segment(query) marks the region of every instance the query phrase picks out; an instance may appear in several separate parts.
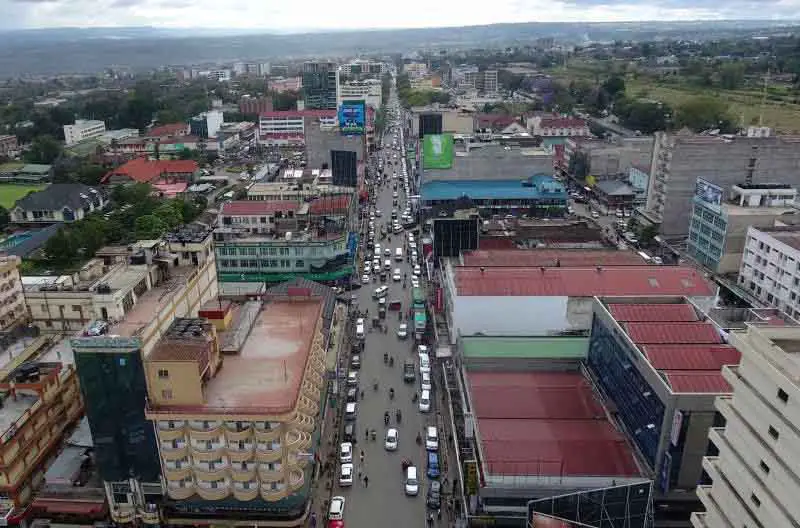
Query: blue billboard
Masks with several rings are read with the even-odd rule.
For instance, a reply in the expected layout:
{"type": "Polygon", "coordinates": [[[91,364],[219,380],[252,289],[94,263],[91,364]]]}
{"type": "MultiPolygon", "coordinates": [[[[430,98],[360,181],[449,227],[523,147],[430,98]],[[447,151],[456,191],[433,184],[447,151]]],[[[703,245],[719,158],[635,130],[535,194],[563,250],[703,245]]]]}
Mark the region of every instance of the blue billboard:
{"type": "Polygon", "coordinates": [[[364,100],[352,101],[341,101],[338,113],[338,121],[340,130],[343,135],[364,135],[366,128],[366,106],[364,100]]]}

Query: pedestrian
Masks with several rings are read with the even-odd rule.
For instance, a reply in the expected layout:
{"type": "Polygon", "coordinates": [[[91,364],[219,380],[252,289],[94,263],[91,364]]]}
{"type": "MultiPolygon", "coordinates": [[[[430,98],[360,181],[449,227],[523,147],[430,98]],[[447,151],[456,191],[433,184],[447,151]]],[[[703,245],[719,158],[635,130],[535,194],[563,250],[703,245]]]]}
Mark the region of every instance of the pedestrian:
{"type": "Polygon", "coordinates": [[[365,450],[361,449],[360,454],[360,460],[362,464],[364,461],[364,451],[365,450]]]}
{"type": "Polygon", "coordinates": [[[358,479],[361,480],[362,478],[362,470],[360,467],[358,470],[358,479]]]}
{"type": "Polygon", "coordinates": [[[439,507],[437,510],[437,519],[440,520],[441,520],[442,516],[441,512],[441,508],[439,507]]]}
{"type": "Polygon", "coordinates": [[[364,486],[367,487],[368,487],[368,484],[369,480],[367,475],[364,475],[364,479],[363,477],[364,482],[364,486]]]}

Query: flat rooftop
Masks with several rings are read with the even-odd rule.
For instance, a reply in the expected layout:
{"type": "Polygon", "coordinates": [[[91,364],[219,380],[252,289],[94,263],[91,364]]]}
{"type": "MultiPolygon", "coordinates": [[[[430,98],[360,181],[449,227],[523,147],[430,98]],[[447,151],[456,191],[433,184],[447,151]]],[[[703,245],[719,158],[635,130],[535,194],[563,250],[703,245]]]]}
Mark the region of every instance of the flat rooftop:
{"type": "Polygon", "coordinates": [[[442,200],[455,200],[462,197],[467,197],[473,200],[502,199],[537,199],[556,198],[567,199],[566,191],[562,190],[550,192],[544,192],[538,187],[523,184],[527,177],[523,176],[518,179],[500,179],[488,177],[482,180],[438,180],[423,182],[420,192],[423,201],[442,200]]]}
{"type": "Polygon", "coordinates": [[[468,371],[467,376],[486,470],[489,475],[582,477],[587,476],[620,477],[641,477],[631,450],[623,436],[606,418],[603,408],[593,393],[587,380],[578,372],[480,372],[468,371]]]}
{"type": "Polygon", "coordinates": [[[650,366],[660,374],[669,388],[675,393],[730,393],[731,389],[721,372],[723,365],[739,365],[741,354],[735,347],[725,344],[718,329],[711,323],[702,319],[693,306],[686,302],[658,303],[629,303],[609,302],[604,305],[613,318],[622,326],[623,330],[639,349],[650,366]]]}
{"type": "Polygon", "coordinates": [[[493,250],[476,250],[463,253],[460,260],[463,266],[480,266],[555,267],[606,266],[641,266],[645,264],[641,256],[634,252],[613,250],[569,249],[531,249],[493,250]]]}
{"type": "Polygon", "coordinates": [[[529,359],[583,359],[587,357],[589,339],[585,337],[535,337],[461,337],[462,352],[465,358],[483,358],[500,359],[505,358],[514,359],[518,358],[529,359]]]}
{"type": "Polygon", "coordinates": [[[467,152],[461,149],[455,149],[452,168],[446,169],[424,169],[422,176],[423,187],[426,183],[439,181],[500,180],[514,180],[518,182],[535,174],[553,174],[553,153],[541,149],[509,148],[496,144],[488,144],[477,148],[473,147],[467,152]]]}
{"type": "Polygon", "coordinates": [[[574,267],[570,268],[560,267],[543,268],[539,267],[492,267],[458,266],[454,268],[456,293],[460,296],[558,296],[581,297],[606,296],[714,296],[714,291],[703,275],[693,268],[682,266],[668,266],[574,267]]]}
{"type": "Polygon", "coordinates": [[[261,412],[266,408],[279,412],[285,412],[293,407],[297,398],[313,339],[313,333],[320,319],[323,304],[321,299],[299,301],[276,300],[265,305],[255,321],[247,339],[238,355],[225,356],[222,369],[208,383],[205,390],[206,406],[208,410],[217,409],[246,413],[250,411],[261,412]]]}

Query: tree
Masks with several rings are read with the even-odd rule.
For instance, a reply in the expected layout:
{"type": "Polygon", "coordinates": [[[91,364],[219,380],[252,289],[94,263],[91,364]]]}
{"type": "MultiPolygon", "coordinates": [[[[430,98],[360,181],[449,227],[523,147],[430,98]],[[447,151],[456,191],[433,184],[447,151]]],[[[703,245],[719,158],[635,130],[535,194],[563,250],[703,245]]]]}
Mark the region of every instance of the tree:
{"type": "Polygon", "coordinates": [[[719,77],[720,86],[725,89],[732,90],[740,88],[744,82],[745,72],[745,66],[743,63],[736,62],[732,63],[726,63],[720,68],[719,77]]]}
{"type": "Polygon", "coordinates": [[[56,139],[48,135],[43,135],[33,139],[30,149],[25,153],[24,157],[25,161],[31,163],[52,164],[62,153],[62,146],[56,139]]]}
{"type": "Polygon", "coordinates": [[[167,230],[171,230],[182,224],[183,220],[182,213],[180,209],[180,205],[176,205],[178,201],[164,202],[156,208],[153,214],[159,218],[163,223],[167,230]]]}
{"type": "Polygon", "coordinates": [[[704,96],[700,96],[686,100],[676,108],[675,122],[678,128],[686,127],[696,132],[712,129],[718,129],[725,133],[736,131],[733,119],[729,113],[728,104],[717,98],[704,96]]]}
{"type": "Polygon", "coordinates": [[[10,215],[8,210],[4,207],[0,205],[0,230],[5,229],[10,222],[10,215]]]}
{"type": "Polygon", "coordinates": [[[294,110],[297,106],[297,102],[301,97],[300,92],[290,91],[273,93],[272,97],[274,110],[279,111],[294,110]]]}
{"type": "Polygon", "coordinates": [[[161,237],[167,230],[166,226],[162,220],[157,216],[153,214],[139,216],[135,221],[135,233],[138,240],[156,239],[161,237]]]}
{"type": "Polygon", "coordinates": [[[65,228],[60,228],[57,232],[46,241],[44,247],[44,252],[45,256],[48,261],[60,266],[64,266],[69,264],[77,257],[77,246],[70,236],[65,228]]]}
{"type": "Polygon", "coordinates": [[[650,134],[656,131],[667,129],[672,112],[671,108],[667,105],[658,101],[642,100],[634,100],[623,98],[618,101],[615,106],[615,113],[619,118],[623,125],[634,130],[637,130],[645,134],[650,134]]]}
{"type": "Polygon", "coordinates": [[[617,98],[625,95],[626,86],[625,81],[623,77],[619,75],[614,75],[607,80],[603,83],[602,87],[609,96],[613,99],[617,99],[617,98]]]}

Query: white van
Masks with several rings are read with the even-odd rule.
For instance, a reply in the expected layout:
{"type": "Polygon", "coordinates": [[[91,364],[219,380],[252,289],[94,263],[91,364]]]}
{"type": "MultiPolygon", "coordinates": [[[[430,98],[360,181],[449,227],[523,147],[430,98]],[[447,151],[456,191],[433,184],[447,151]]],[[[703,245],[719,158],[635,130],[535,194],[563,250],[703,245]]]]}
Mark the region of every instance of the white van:
{"type": "Polygon", "coordinates": [[[384,268],[386,271],[390,271],[392,267],[391,261],[390,259],[386,259],[384,262],[384,268]]]}
{"type": "Polygon", "coordinates": [[[428,426],[426,429],[426,435],[425,440],[426,450],[431,451],[437,451],[439,446],[438,443],[438,432],[436,426],[428,426]]]}
{"type": "Polygon", "coordinates": [[[350,421],[355,420],[356,416],[356,402],[350,402],[346,404],[345,415],[345,420],[350,421]]]}
{"type": "Polygon", "coordinates": [[[417,474],[417,468],[413,465],[407,467],[406,471],[405,486],[405,491],[406,495],[413,496],[418,495],[419,488],[419,484],[417,474]]]}
{"type": "Polygon", "coordinates": [[[432,387],[431,386],[430,373],[428,372],[424,372],[421,374],[420,385],[420,389],[423,391],[430,391],[432,387]]]}
{"type": "Polygon", "coordinates": [[[403,259],[403,253],[402,248],[396,248],[395,251],[395,255],[394,257],[396,261],[402,261],[403,259]]]}
{"type": "Polygon", "coordinates": [[[419,365],[419,369],[420,373],[430,373],[431,368],[430,364],[430,360],[428,354],[423,352],[419,352],[418,355],[419,365]]]}
{"type": "Polygon", "coordinates": [[[373,297],[377,299],[384,297],[388,294],[388,287],[386,286],[382,286],[377,288],[376,288],[373,293],[373,297]]]}
{"type": "Polygon", "coordinates": [[[365,328],[363,323],[359,323],[356,327],[356,337],[359,339],[364,339],[365,335],[365,328]]]}
{"type": "Polygon", "coordinates": [[[430,412],[430,391],[426,390],[423,390],[419,399],[418,406],[420,412],[430,412]]]}

